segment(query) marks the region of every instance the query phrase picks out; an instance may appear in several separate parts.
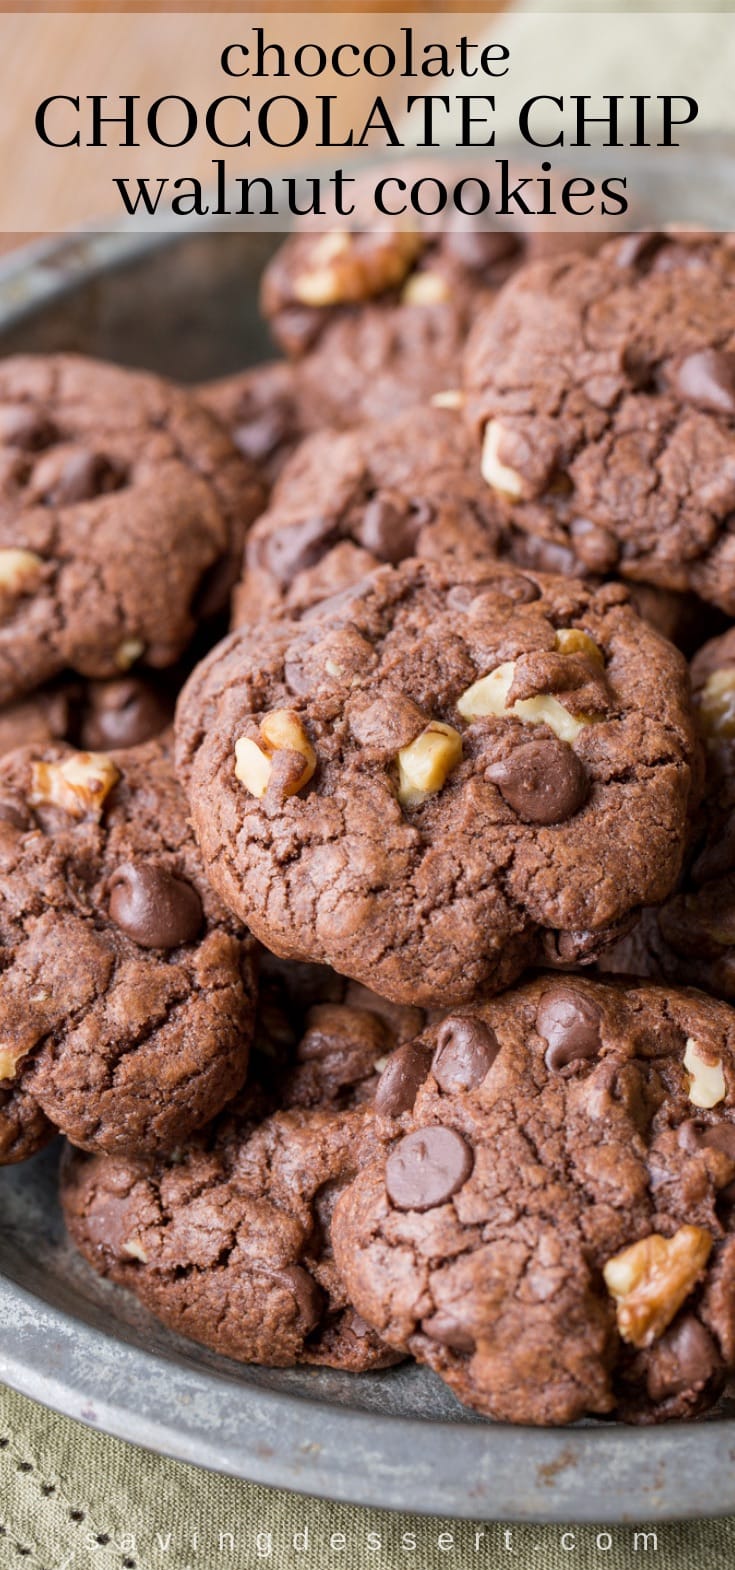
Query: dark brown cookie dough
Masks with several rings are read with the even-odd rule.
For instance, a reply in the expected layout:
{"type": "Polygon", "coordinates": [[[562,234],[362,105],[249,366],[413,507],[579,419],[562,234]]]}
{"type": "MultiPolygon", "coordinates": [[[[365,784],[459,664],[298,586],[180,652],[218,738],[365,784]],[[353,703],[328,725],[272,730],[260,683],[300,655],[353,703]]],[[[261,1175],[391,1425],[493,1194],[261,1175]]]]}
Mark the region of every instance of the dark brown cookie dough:
{"type": "Polygon", "coordinates": [[[68,692],[62,687],[51,687],[0,709],[0,755],[7,753],[27,745],[41,745],[68,738],[71,722],[71,706],[68,692]]]}
{"type": "Polygon", "coordinates": [[[131,676],[105,682],[61,682],[42,689],[0,710],[0,755],[28,745],[40,745],[64,740],[90,751],[106,751],[138,745],[159,735],[172,723],[175,696],[161,684],[131,676]]]}
{"type": "Polygon", "coordinates": [[[680,655],[634,615],[621,585],[596,589],[575,581],[520,574],[501,563],[452,565],[409,560],[396,568],[385,566],[303,619],[235,633],[199,667],[182,694],[177,713],[178,755],[207,872],[224,899],[271,949],[287,957],[324,961],[398,1000],[445,1007],[508,984],[542,954],[555,963],[588,961],[610,941],[642,903],[664,900],[676,882],[682,861],[696,755],[685,665],[680,655]]]}
{"type": "Polygon", "coordinates": [[[494,308],[481,315],[468,342],[465,363],[468,420],[482,444],[484,474],[519,528],[551,544],[572,549],[594,572],[612,573],[682,591],[692,590],[732,614],[735,609],[735,550],[730,522],[735,510],[735,254],[730,237],[697,239],[627,236],[593,258],[569,257],[528,267],[511,280],[494,308]]]}
{"type": "Polygon", "coordinates": [[[500,511],[480,474],[473,443],[457,412],[428,406],[415,408],[389,420],[348,432],[324,431],[305,441],[283,471],[270,504],[250,533],[246,548],[244,577],[232,601],[234,625],[245,624],[284,611],[291,615],[357,582],[382,562],[396,563],[409,555],[463,559],[495,557],[501,545],[500,511]]]}
{"type": "Polygon", "coordinates": [[[642,1423],[691,1415],[714,1401],[735,1361],[735,1015],[729,1007],[697,993],[633,983],[625,987],[547,975],[524,987],[447,1019],[419,1040],[429,1064],[405,1131],[339,1199],[333,1224],[334,1254],[356,1308],[390,1344],[429,1364],[466,1403],[500,1420],[540,1424],[566,1423],[588,1414],[611,1414],[642,1423]]]}
{"type": "Polygon", "coordinates": [[[286,361],[274,361],[253,367],[200,387],[197,392],[200,400],[228,430],[235,444],[246,459],[254,465],[268,486],[272,485],[292,451],[315,424],[302,393],[299,368],[286,361]]]}
{"type": "Polygon", "coordinates": [[[0,980],[0,1091],[7,1097],[0,1124],[17,1118],[19,1098],[26,1097],[75,1143],[85,1148],[140,1155],[169,1147],[211,1118],[238,1092],[245,1076],[254,1013],[253,946],[208,886],[188,823],[186,805],[166,750],[156,741],[127,752],[108,754],[77,753],[63,747],[27,748],[0,761],[0,940],[4,959],[0,980]]]}
{"type": "Polygon", "coordinates": [[[735,1002],[735,629],[707,643],[696,656],[691,667],[695,709],[705,744],[706,770],[704,796],[695,821],[685,874],[678,892],[660,908],[646,911],[636,929],[603,957],[603,968],[614,973],[635,972],[660,979],[678,980],[706,988],[716,995],[735,1002]]]}
{"type": "Polygon", "coordinates": [[[355,1372],[392,1363],[396,1357],[352,1310],[333,1262],[329,1225],[336,1197],[364,1161],[370,1160],[400,1124],[373,1111],[371,1104],[380,1071],[396,1045],[412,1035],[421,1011],[396,1009],[322,968],[283,965],[266,957],[256,1031],[256,1049],[250,1086],[213,1126],[178,1149],[175,1161],[137,1165],[118,1158],[72,1156],[65,1168],[61,1189],[67,1223],[73,1239],[94,1268],[131,1290],[168,1325],[226,1355],[247,1361],[286,1366],[298,1362],[326,1364],[355,1372]]]}
{"type": "Polygon", "coordinates": [[[159,668],[173,665],[193,637],[199,617],[223,609],[238,571],[245,534],[263,501],[261,484],[219,425],[194,397],[156,377],[73,356],[6,358],[0,367],[0,703],[5,704],[56,676],[66,667],[90,678],[116,677],[135,665],[159,668]]]}
{"type": "MultiPolygon", "coordinates": [[[[410,554],[435,560],[443,555],[457,561],[497,557],[534,570],[583,577],[599,582],[570,549],[538,541],[512,526],[481,476],[476,445],[457,407],[417,406],[391,419],[371,423],[349,432],[322,431],[305,440],[284,468],[268,506],[247,537],[243,579],[233,595],[233,625],[246,625],[281,613],[298,614],[327,597],[351,587],[382,561],[396,563],[410,554]]],[[[642,584],[631,586],[631,599],[642,618],[688,653],[701,645],[714,611],[694,597],[642,584]]]]}

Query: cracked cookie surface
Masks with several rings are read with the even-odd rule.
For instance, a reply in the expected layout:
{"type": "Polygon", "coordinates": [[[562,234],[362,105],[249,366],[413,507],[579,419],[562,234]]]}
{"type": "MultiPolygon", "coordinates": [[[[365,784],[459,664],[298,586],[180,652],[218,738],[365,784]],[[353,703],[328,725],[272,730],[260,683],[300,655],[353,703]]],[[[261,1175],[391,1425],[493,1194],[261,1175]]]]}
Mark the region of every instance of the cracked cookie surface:
{"type": "Polygon", "coordinates": [[[302,394],[299,368],[287,361],[273,361],[251,367],[197,388],[197,396],[228,430],[236,446],[248,462],[253,464],[268,486],[272,485],[293,450],[314,425],[307,401],[302,394]]]}
{"type": "Polygon", "coordinates": [[[677,590],[692,590],[731,614],[735,611],[735,549],[731,521],[735,504],[735,252],[730,238],[631,236],[607,246],[597,258],[568,258],[527,267],[509,283],[495,307],[479,318],[466,348],[467,419],[482,442],[485,476],[518,526],[552,546],[572,549],[593,571],[610,572],[677,590]]]}
{"type": "MultiPolygon", "coordinates": [[[[48,1137],[45,1119],[85,1148],[142,1153],[168,1147],[210,1118],[239,1090],[246,1073],[254,1010],[253,944],[209,888],[187,820],[186,804],[165,747],[155,741],[131,750],[106,754],[76,753],[65,747],[28,748],[0,760],[0,1094],[0,1149],[18,1150],[10,1125],[33,1122],[29,1108],[36,1106],[38,1140],[48,1137]]],[[[21,1154],[30,1154],[33,1132],[21,1141],[21,1154]]]]}
{"type": "Polygon", "coordinates": [[[471,439],[457,413],[426,406],[352,432],[314,434],[303,443],[282,474],[270,504],[252,529],[246,545],[244,576],[233,599],[233,624],[240,625],[274,614],[301,612],[318,601],[353,584],[383,562],[397,563],[410,554],[433,559],[443,554],[456,559],[495,557],[501,542],[500,511],[482,479],[471,439]]]}
{"type": "Polygon", "coordinates": [[[237,452],[223,429],[193,397],[155,376],[73,356],[6,358],[0,368],[0,704],[8,703],[69,668],[91,678],[115,677],[137,664],[159,668],[173,665],[193,637],[199,616],[226,608],[229,591],[238,573],[246,530],[262,504],[263,492],[254,471],[237,452]]]}
{"type": "Polygon", "coordinates": [[[614,937],[640,904],[665,898],[676,882],[683,854],[696,754],[685,664],[680,655],[633,614],[624,589],[519,573],[503,564],[446,565],[408,560],[396,568],[380,567],[354,589],[321,604],[303,619],[235,633],[204,661],[185,688],[177,711],[177,752],[207,873],[224,899],[271,949],[286,957],[325,961],[394,999],[444,1007],[509,983],[542,955],[551,963],[589,960],[614,937]]]}
{"type": "Polygon", "coordinates": [[[685,872],[676,894],[659,908],[646,910],[635,930],[600,959],[601,969],[612,974],[633,973],[659,979],[678,980],[707,989],[718,996],[735,1002],[735,631],[731,631],[704,644],[692,661],[691,670],[695,711],[705,746],[706,769],[703,800],[694,822],[685,872]]]}
{"type": "Polygon", "coordinates": [[[625,986],[547,975],[522,988],[445,1019],[416,1043],[425,1053],[424,1077],[402,1135],[339,1197],[332,1232],[337,1263],[356,1308],[392,1346],[406,1350],[440,1374],[462,1401],[497,1419],[551,1425],[611,1412],[637,1423],[690,1416],[715,1401],[735,1360],[735,1017],[728,1007],[699,993],[635,983],[625,986]]]}
{"type": "Polygon", "coordinates": [[[393,1007],[323,968],[282,965],[265,955],[251,1081],[242,1096],[208,1129],[182,1145],[174,1161],[137,1164],[115,1158],[69,1155],[62,1180],[64,1211],[72,1238],[95,1269],[128,1288],[170,1327],[236,1359],[284,1366],[303,1361],[356,1371],[389,1365],[397,1357],[353,1311],[334,1266],[330,1240],[331,1215],[337,1195],[354,1174],[400,1126],[396,1119],[376,1114],[372,1106],[379,1070],[396,1047],[411,1037],[422,1017],[418,1009],[393,1007]]]}

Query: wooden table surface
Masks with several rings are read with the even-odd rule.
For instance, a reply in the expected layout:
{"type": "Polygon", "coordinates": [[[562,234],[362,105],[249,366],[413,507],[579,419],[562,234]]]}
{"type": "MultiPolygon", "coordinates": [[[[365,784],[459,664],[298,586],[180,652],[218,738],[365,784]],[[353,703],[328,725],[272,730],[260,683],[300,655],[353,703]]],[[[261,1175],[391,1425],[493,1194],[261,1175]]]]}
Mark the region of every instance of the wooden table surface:
{"type": "MultiPolygon", "coordinates": [[[[172,12],[235,13],[245,22],[250,18],[239,0],[221,0],[210,6],[198,0],[119,0],[111,5],[98,0],[0,0],[0,45],[5,70],[4,103],[6,145],[26,150],[26,162],[6,158],[3,173],[8,211],[19,211],[18,202],[12,207],[13,181],[19,181],[18,189],[26,193],[33,164],[33,148],[28,152],[36,105],[32,83],[24,69],[23,21],[31,13],[72,13],[62,30],[56,15],[53,27],[53,58],[60,81],[73,65],[72,77],[83,95],[86,81],[93,80],[99,55],[99,39],[95,48],[89,32],[89,13],[168,13],[172,12]]],[[[449,0],[351,0],[349,7],[311,0],[271,0],[267,6],[251,8],[252,20],[266,18],[269,13],[297,11],[306,14],[341,12],[423,13],[476,10],[486,14],[505,9],[502,5],[485,5],[482,0],[465,0],[461,5],[449,0]]],[[[135,26],[131,15],[129,55],[125,45],[117,49],[115,59],[125,70],[125,78],[144,103],[153,100],[161,92],[159,66],[138,47],[135,26]]],[[[211,179],[211,151],[205,145],[200,155],[202,168],[193,165],[191,172],[206,180],[211,179]]],[[[6,251],[25,236],[0,232],[0,251],[6,251]]],[[[375,95],[376,83],[366,80],[364,88],[366,107],[375,95]]],[[[99,212],[98,198],[90,193],[89,214],[99,212]]],[[[44,221],[47,229],[58,226],[56,215],[44,221]]],[[[355,83],[350,85],[350,105],[355,106],[355,83]]],[[[83,168],[78,172],[82,191],[85,187],[83,168]]],[[[24,219],[29,205],[24,200],[24,219]]]]}

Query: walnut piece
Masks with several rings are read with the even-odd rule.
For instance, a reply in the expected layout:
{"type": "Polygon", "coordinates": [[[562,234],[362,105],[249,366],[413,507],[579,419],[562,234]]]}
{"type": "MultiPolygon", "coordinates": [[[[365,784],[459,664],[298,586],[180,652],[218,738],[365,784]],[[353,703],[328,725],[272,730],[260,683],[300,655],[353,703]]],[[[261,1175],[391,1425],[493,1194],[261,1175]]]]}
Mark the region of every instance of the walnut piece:
{"type": "Polygon", "coordinates": [[[148,1256],[145,1251],[140,1237],[136,1236],[124,1242],[121,1246],[121,1250],[125,1255],[142,1263],[148,1264],[148,1256]]]}
{"type": "Polygon", "coordinates": [[[0,1081],[9,1081],[15,1078],[19,1064],[26,1053],[26,1047],[14,1048],[9,1045],[0,1045],[0,1081]]]}
{"type": "Polygon", "coordinates": [[[264,745],[260,746],[249,737],[238,738],[235,748],[235,775],[251,795],[261,800],[266,794],[273,770],[273,759],[277,753],[288,753],[303,758],[303,766],[295,770],[282,782],[285,796],[295,795],[311,779],[316,769],[317,757],[299,715],[291,710],[276,710],[264,716],[260,724],[260,732],[264,745]]]}
{"type": "Polygon", "coordinates": [[[131,638],[121,643],[115,653],[115,664],[120,671],[128,671],[143,655],[145,646],[139,639],[131,638]]]}
{"type": "Polygon", "coordinates": [[[456,411],[463,409],[466,401],[466,396],[460,388],[449,388],[439,391],[429,399],[431,406],[441,409],[456,411]]]}
{"type": "Polygon", "coordinates": [[[405,283],[401,296],[402,303],[421,307],[447,303],[451,298],[451,290],[448,280],[440,274],[427,271],[414,273],[405,283]]]}
{"type": "Polygon", "coordinates": [[[491,488],[512,500],[519,500],[523,494],[523,479],[514,469],[502,462],[499,456],[499,450],[503,435],[503,428],[499,421],[493,419],[485,426],[481,457],[481,474],[491,488]]]}
{"type": "Polygon", "coordinates": [[[684,1055],[684,1066],[690,1076],[690,1083],[688,1092],[689,1100],[698,1108],[709,1109],[719,1104],[726,1097],[726,1085],[723,1067],[720,1060],[708,1061],[700,1052],[695,1038],[688,1037],[684,1055]]]}
{"type": "Polygon", "coordinates": [[[603,652],[594,640],[581,629],[573,628],[563,628],[558,630],[555,635],[555,646],[556,652],[566,655],[579,653],[585,655],[604,669],[605,659],[603,652]]]}
{"type": "Polygon", "coordinates": [[[462,761],[462,742],[460,734],[450,725],[436,721],[431,723],[413,741],[398,752],[399,780],[398,799],[403,806],[419,805],[428,796],[436,793],[443,787],[450,772],[462,761]]]}
{"type": "Polygon", "coordinates": [[[93,815],[100,816],[105,800],[121,776],[119,770],[107,754],[101,753],[78,752],[58,762],[37,761],[33,764],[30,805],[53,805],[74,817],[80,819],[93,815]]]}
{"type": "Polygon", "coordinates": [[[703,1273],[712,1247],[711,1235],[701,1227],[684,1225],[670,1239],[654,1232],[620,1252],[606,1263],[603,1274],[607,1288],[617,1305],[617,1322],[621,1338],[638,1348],[648,1347],[663,1334],[703,1273]]]}
{"type": "Polygon", "coordinates": [[[43,568],[43,561],[35,552],[19,548],[2,548],[0,552],[0,602],[5,599],[13,600],[34,590],[39,584],[43,568]]]}
{"type": "Polygon", "coordinates": [[[323,235],[310,247],[309,264],[293,277],[292,290],[295,300],[306,306],[319,307],[360,302],[401,285],[424,246],[424,240],[418,233],[409,231],[373,233],[366,244],[365,237],[344,232],[331,232],[323,235]]]}
{"type": "Polygon", "coordinates": [[[545,723],[561,739],[571,743],[591,720],[586,716],[574,716],[550,693],[516,701],[509,709],[506,702],[514,680],[515,663],[508,660],[470,686],[457,701],[458,712],[468,721],[489,716],[514,715],[523,720],[535,724],[545,723]]]}
{"type": "Polygon", "coordinates": [[[735,666],[712,672],[706,681],[698,700],[701,727],[706,737],[730,739],[735,736],[735,666]]]}

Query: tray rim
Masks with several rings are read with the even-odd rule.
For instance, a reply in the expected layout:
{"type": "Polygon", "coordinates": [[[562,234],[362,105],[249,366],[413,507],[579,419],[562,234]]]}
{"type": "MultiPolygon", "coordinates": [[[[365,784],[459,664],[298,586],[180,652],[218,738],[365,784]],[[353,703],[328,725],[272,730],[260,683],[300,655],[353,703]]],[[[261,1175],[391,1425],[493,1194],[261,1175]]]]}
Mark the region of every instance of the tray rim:
{"type": "Polygon", "coordinates": [[[148,1351],[91,1326],[0,1274],[0,1379],[15,1391],[90,1428],[169,1458],[246,1481],[346,1503],[426,1516],[517,1524],[591,1524],[632,1526],[735,1512],[735,1423],[729,1419],[636,1428],[620,1424],[548,1429],[369,1413],[302,1396],[252,1386],[234,1379],[223,1359],[222,1371],[198,1370],[148,1351]],[[111,1388],[125,1387],[126,1401],[108,1400],[103,1393],[109,1380],[111,1388]],[[610,1506],[600,1502],[598,1487],[604,1477],[610,1506]]]}

